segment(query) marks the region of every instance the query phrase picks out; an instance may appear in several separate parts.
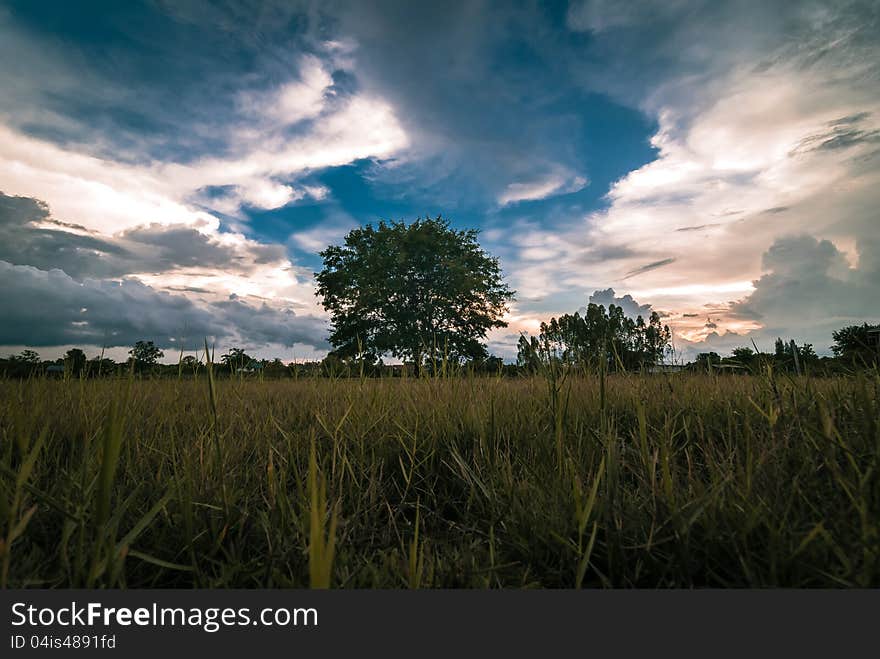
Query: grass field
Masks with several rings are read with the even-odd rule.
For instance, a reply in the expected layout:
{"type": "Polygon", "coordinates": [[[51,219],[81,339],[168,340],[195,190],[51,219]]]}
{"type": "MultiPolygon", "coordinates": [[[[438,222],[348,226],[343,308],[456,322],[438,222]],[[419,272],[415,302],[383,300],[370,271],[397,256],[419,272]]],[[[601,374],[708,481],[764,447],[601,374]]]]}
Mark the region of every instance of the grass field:
{"type": "Polygon", "coordinates": [[[529,587],[880,586],[880,376],[870,375],[833,379],[701,375],[522,378],[229,380],[0,381],[2,584],[13,587],[529,587]]]}

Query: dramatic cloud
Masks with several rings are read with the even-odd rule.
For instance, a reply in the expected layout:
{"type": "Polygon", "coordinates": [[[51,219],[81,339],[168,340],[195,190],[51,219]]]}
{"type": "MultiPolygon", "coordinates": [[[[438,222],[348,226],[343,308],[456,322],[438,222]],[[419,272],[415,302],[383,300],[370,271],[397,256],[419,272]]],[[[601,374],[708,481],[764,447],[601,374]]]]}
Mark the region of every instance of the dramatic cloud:
{"type": "MultiPolygon", "coordinates": [[[[233,131],[223,149],[229,153],[221,157],[206,156],[184,163],[127,164],[63,148],[25,135],[0,125],[0,189],[46,200],[59,215],[87,227],[107,232],[147,223],[181,223],[212,226],[218,220],[195,205],[234,216],[242,206],[272,210],[304,198],[322,199],[328,192],[323,186],[296,182],[313,170],[347,164],[361,159],[389,157],[409,144],[390,106],[376,98],[358,94],[342,99],[329,93],[306,101],[318,115],[300,129],[305,109],[285,107],[289,85],[278,91],[283,100],[249,101],[243,106],[251,113],[249,128],[233,131]]],[[[291,84],[311,89],[315,81],[291,84]]]]}
{"type": "MultiPolygon", "coordinates": [[[[543,282],[544,292],[529,288],[533,296],[625,281],[631,295],[676,312],[669,316],[683,338],[699,342],[711,331],[747,333],[763,326],[794,335],[826,333],[835,324],[873,311],[856,293],[848,313],[834,313],[833,285],[814,288],[815,315],[784,316],[784,305],[764,304],[761,254],[783,236],[804,232],[824,240],[846,264],[868,258],[858,246],[877,230],[877,191],[880,180],[880,48],[870,36],[877,26],[877,11],[866,4],[792,6],[784,14],[754,6],[734,12],[700,3],[666,3],[662,6],[615,8],[606,3],[588,2],[573,6],[568,18],[572,29],[590,31],[597,45],[617,54],[618,80],[592,72],[584,81],[635,102],[658,119],[659,129],[652,139],[659,157],[615,182],[608,194],[609,208],[588,213],[580,225],[535,230],[517,256],[514,281],[543,282]],[[594,262],[583,254],[623,243],[628,253],[594,262]],[[550,243],[555,249],[537,264],[532,250],[550,243]],[[644,44],[633,58],[623,55],[640,38],[644,44]],[[652,79],[641,77],[634,69],[640,65],[657,75],[652,79]],[[747,296],[758,287],[742,304],[730,306],[724,301],[747,296]],[[827,301],[830,320],[822,322],[820,308],[827,301]],[[712,313],[712,323],[688,321],[712,313]]],[[[860,286],[880,300],[880,290],[865,281],[860,286]]],[[[819,282],[803,283],[803,296],[819,282]]]]}
{"type": "Polygon", "coordinates": [[[277,310],[266,305],[254,307],[235,299],[204,304],[199,304],[186,297],[158,291],[135,280],[108,281],[91,279],[75,280],[60,270],[43,271],[29,266],[16,266],[0,260],[0,299],[5,309],[4,322],[0,328],[0,345],[17,345],[48,346],[70,344],[94,346],[128,346],[141,339],[152,339],[161,347],[170,347],[183,338],[189,341],[190,347],[197,346],[204,337],[220,337],[228,341],[260,346],[270,343],[290,346],[298,342],[321,347],[324,342],[319,338],[326,330],[322,320],[311,317],[298,317],[292,309],[277,310]]]}
{"type": "Polygon", "coordinates": [[[763,256],[763,266],[766,273],[754,282],[755,291],[745,299],[731,305],[731,314],[762,322],[762,334],[803,338],[825,350],[829,344],[831,331],[842,326],[880,319],[877,303],[880,298],[880,243],[866,240],[858,243],[858,266],[851,266],[845,254],[827,240],[818,240],[806,234],[778,239],[763,256]]]}
{"type": "Polygon", "coordinates": [[[312,315],[298,315],[294,307],[309,307],[290,299],[246,300],[215,285],[218,279],[234,282],[236,277],[248,278],[252,273],[289,266],[282,246],[264,245],[229,234],[206,235],[186,226],[151,225],[127,230],[107,238],[53,218],[47,205],[35,199],[0,195],[0,302],[7,311],[0,337],[0,344],[45,346],[71,344],[123,346],[148,337],[164,348],[185,335],[193,345],[206,335],[253,346],[273,344],[289,347],[297,343],[324,347],[325,321],[312,315]],[[202,286],[185,285],[196,278],[202,286]]]}
{"type": "MultiPolygon", "coordinates": [[[[442,213],[460,227],[480,227],[484,245],[499,257],[519,300],[509,314],[510,328],[491,339],[507,355],[519,331],[533,331],[541,320],[579,308],[587,297],[623,305],[629,314],[661,309],[680,343],[694,350],[776,333],[816,340],[834,326],[874,312],[880,172],[880,11],[874,2],[720,3],[701,0],[620,3],[601,0],[572,1],[564,10],[541,4],[343,3],[183,0],[179,2],[117,3],[96,14],[61,4],[50,22],[24,2],[0,11],[0,191],[0,259],[10,265],[3,276],[33,287],[59,272],[110,308],[125,290],[177,318],[263,343],[295,341],[318,345],[321,310],[313,293],[316,253],[365,221],[442,213]],[[296,310],[292,339],[266,323],[290,321],[287,310],[296,310]]],[[[110,329],[127,339],[136,329],[70,316],[56,340],[85,340],[110,329]]],[[[169,323],[137,318],[151,331],[168,333],[169,323]]]]}
{"type": "Polygon", "coordinates": [[[286,263],[286,255],[282,246],[266,245],[242,239],[225,241],[216,234],[204,233],[185,225],[149,225],[128,229],[109,237],[74,224],[67,224],[52,218],[48,205],[30,198],[5,196],[0,191],[0,259],[19,265],[31,265],[44,270],[59,269],[74,277],[119,277],[130,274],[153,273],[188,268],[218,268],[247,275],[260,265],[286,263]]]}

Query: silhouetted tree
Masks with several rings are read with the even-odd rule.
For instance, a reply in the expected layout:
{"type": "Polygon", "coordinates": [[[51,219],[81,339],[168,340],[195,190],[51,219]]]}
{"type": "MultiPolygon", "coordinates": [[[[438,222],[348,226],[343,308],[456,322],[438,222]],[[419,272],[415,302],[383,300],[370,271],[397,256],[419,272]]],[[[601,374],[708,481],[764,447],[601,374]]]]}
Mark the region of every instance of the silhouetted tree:
{"type": "Polygon", "coordinates": [[[75,377],[79,377],[84,371],[87,361],[87,357],[83,350],[76,348],[72,348],[66,352],[64,360],[65,367],[68,373],[75,377]]]}
{"type": "Polygon", "coordinates": [[[830,347],[835,356],[856,365],[869,365],[880,359],[880,346],[872,342],[870,332],[880,330],[880,325],[865,324],[848,326],[833,332],[834,344],[830,347]]]}
{"type": "Polygon", "coordinates": [[[542,349],[537,337],[531,336],[520,335],[518,342],[517,361],[517,366],[528,373],[537,373],[541,366],[544,356],[550,357],[542,349]]]}
{"type": "Polygon", "coordinates": [[[129,353],[134,361],[136,368],[140,371],[153,368],[158,362],[158,360],[164,357],[164,352],[156,346],[153,341],[145,341],[141,340],[136,343],[129,353]]]}
{"type": "Polygon", "coordinates": [[[239,369],[245,368],[254,360],[242,348],[232,347],[228,352],[228,353],[221,356],[221,362],[229,368],[232,373],[234,373],[239,369]]]}
{"type": "Polygon", "coordinates": [[[40,363],[40,356],[36,351],[28,349],[24,349],[17,358],[17,359],[24,363],[36,365],[40,363]]]}
{"type": "Polygon", "coordinates": [[[435,219],[418,219],[410,224],[399,222],[381,223],[352,230],[346,237],[343,246],[331,246],[322,252],[324,267],[317,275],[317,291],[332,319],[332,332],[329,339],[340,359],[354,357],[369,359],[373,364],[385,353],[421,365],[446,358],[457,361],[486,357],[487,352],[482,343],[489,329],[507,326],[501,319],[513,294],[503,281],[498,261],[484,252],[478,243],[476,230],[454,231],[446,220],[439,217],[435,219]]]}
{"type": "Polygon", "coordinates": [[[739,347],[733,349],[732,354],[733,359],[745,365],[750,364],[756,356],[756,354],[750,347],[739,347]]]}
{"type": "Polygon", "coordinates": [[[699,370],[711,371],[712,367],[718,367],[721,363],[721,358],[719,354],[713,351],[698,354],[694,363],[699,370]]]}
{"type": "Polygon", "coordinates": [[[196,357],[192,355],[185,355],[181,360],[181,364],[185,369],[193,370],[197,369],[202,366],[202,362],[196,357]]]}
{"type": "Polygon", "coordinates": [[[116,362],[113,359],[97,356],[88,361],[88,372],[92,375],[98,376],[105,375],[109,375],[113,374],[117,366],[116,362]]]}
{"type": "Polygon", "coordinates": [[[668,327],[662,325],[659,315],[653,311],[647,324],[640,315],[634,320],[625,315],[622,308],[613,304],[606,310],[604,306],[589,303],[583,316],[578,312],[564,315],[541,324],[539,337],[528,339],[521,337],[518,347],[518,363],[533,371],[541,361],[557,360],[565,364],[598,367],[603,361],[610,370],[633,369],[653,365],[662,361],[671,339],[671,333],[668,327]]]}
{"type": "Polygon", "coordinates": [[[773,361],[776,368],[792,372],[802,372],[809,366],[817,361],[818,357],[813,348],[812,344],[803,344],[799,347],[794,340],[784,340],[780,337],[775,340],[773,361]]]}

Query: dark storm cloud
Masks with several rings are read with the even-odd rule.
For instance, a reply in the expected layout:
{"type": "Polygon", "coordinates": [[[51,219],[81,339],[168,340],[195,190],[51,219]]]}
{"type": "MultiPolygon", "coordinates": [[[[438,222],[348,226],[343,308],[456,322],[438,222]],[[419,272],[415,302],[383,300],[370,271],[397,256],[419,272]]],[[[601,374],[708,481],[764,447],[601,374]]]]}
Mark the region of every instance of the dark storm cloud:
{"type": "Polygon", "coordinates": [[[134,273],[161,272],[184,267],[222,268],[229,271],[248,272],[256,265],[278,262],[286,257],[283,245],[250,244],[245,256],[190,227],[178,226],[152,225],[134,228],[110,237],[90,233],[81,227],[54,220],[47,205],[36,199],[6,196],[0,191],[0,260],[19,265],[30,265],[45,270],[57,268],[75,278],[89,277],[112,278],[134,273]]]}
{"type": "Polygon", "coordinates": [[[304,343],[317,347],[327,347],[323,338],[327,333],[326,321],[312,317],[300,317],[290,308],[279,310],[270,307],[264,303],[258,307],[252,306],[237,298],[211,304],[212,310],[217,312],[225,323],[236,330],[241,337],[245,337],[248,343],[278,344],[289,345],[296,343],[304,343]]]}
{"type": "Polygon", "coordinates": [[[4,309],[4,320],[0,327],[0,345],[48,346],[73,344],[88,345],[127,346],[141,339],[154,340],[160,347],[169,347],[181,336],[197,343],[203,337],[223,337],[255,344],[288,344],[301,343],[323,348],[326,330],[321,319],[297,316],[293,310],[277,310],[264,305],[252,306],[240,300],[198,304],[184,296],[158,291],[136,280],[111,281],[91,279],[75,280],[60,270],[45,271],[29,266],[13,265],[0,259],[0,304],[4,309]]]}
{"type": "Polygon", "coordinates": [[[137,245],[140,256],[146,263],[155,263],[154,269],[162,270],[182,266],[225,267],[247,271],[251,264],[260,265],[281,261],[287,256],[284,247],[278,244],[255,244],[249,247],[246,259],[239,255],[231,248],[220,244],[194,229],[186,227],[171,227],[155,224],[145,227],[138,227],[119,234],[119,241],[124,244],[129,243],[137,245]]]}
{"type": "Polygon", "coordinates": [[[82,229],[64,225],[51,219],[48,206],[39,200],[23,197],[11,197],[0,192],[0,259],[14,264],[34,266],[43,269],[59,268],[76,277],[85,275],[100,276],[118,276],[128,271],[125,261],[130,256],[125,248],[84,231],[71,232],[65,228],[82,229]],[[47,228],[35,226],[36,222],[58,228],[47,228]]]}
{"type": "Polygon", "coordinates": [[[378,180],[393,183],[417,182],[426,194],[439,194],[433,186],[444,182],[459,191],[450,200],[498,195],[510,183],[526,184],[549,177],[570,178],[584,173],[583,157],[576,146],[587,107],[566,96],[566,71],[543,43],[552,38],[561,43],[565,27],[546,10],[536,6],[508,4],[492,6],[481,2],[458,4],[453,12],[444,3],[346,3],[333,13],[340,33],[357,41],[357,75],[362,84],[392,102],[408,133],[414,138],[418,159],[376,174],[378,180]],[[548,95],[545,84],[558,90],[548,95]],[[536,87],[535,80],[542,80],[541,90],[536,87]]]}
{"type": "MultiPolygon", "coordinates": [[[[251,344],[283,344],[304,343],[316,347],[324,345],[325,325],[322,319],[298,315],[291,309],[275,309],[263,303],[255,306],[241,299],[215,302],[194,301],[187,297],[158,290],[132,279],[118,279],[137,272],[161,272],[182,267],[218,268],[226,272],[247,273],[254,264],[272,263],[284,258],[283,246],[251,244],[244,256],[190,228],[154,225],[140,227],[109,237],[101,237],[53,219],[47,205],[35,199],[0,194],[0,304],[4,310],[4,320],[0,327],[0,345],[130,345],[136,340],[148,338],[165,348],[184,334],[192,339],[208,336],[231,338],[251,344]]],[[[203,289],[183,287],[187,293],[208,293],[203,289]]]]}

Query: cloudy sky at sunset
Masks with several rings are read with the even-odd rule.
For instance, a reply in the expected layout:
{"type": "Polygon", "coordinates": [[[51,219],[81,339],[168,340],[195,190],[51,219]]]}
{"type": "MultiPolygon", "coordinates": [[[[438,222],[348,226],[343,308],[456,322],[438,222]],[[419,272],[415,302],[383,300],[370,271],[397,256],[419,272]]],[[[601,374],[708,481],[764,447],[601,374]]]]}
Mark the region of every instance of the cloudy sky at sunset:
{"type": "Polygon", "coordinates": [[[490,335],[489,351],[512,358],[519,332],[534,332],[541,320],[596,302],[621,304],[631,313],[659,310],[674,330],[676,348],[685,353],[756,344],[769,350],[776,336],[797,338],[826,353],[835,327],[880,319],[880,5],[876,2],[418,2],[320,2],[262,1],[42,2],[0,1],[0,288],[5,319],[0,324],[0,353],[30,347],[54,357],[69,347],[127,346],[148,338],[170,351],[213,337],[220,351],[236,344],[259,356],[308,359],[326,352],[327,320],[314,293],[313,271],[320,269],[319,251],[361,223],[443,214],[458,228],[479,227],[484,248],[498,256],[516,298],[506,328],[490,335]]]}

